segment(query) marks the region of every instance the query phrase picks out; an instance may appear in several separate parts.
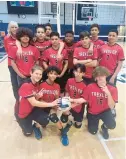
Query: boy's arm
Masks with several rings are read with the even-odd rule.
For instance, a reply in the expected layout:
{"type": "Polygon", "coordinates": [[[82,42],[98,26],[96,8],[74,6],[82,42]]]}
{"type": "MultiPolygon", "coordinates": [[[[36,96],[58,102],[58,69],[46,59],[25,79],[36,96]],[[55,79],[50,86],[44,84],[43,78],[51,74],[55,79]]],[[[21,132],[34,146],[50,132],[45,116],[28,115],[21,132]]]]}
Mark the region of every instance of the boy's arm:
{"type": "Polygon", "coordinates": [[[58,99],[50,103],[49,103],[43,101],[41,102],[36,100],[34,96],[33,97],[27,98],[31,105],[35,107],[52,107],[60,105],[59,104],[58,105],[59,101],[58,99]]]}
{"type": "Polygon", "coordinates": [[[21,45],[20,41],[16,40],[16,45],[18,49],[17,50],[17,56],[20,58],[22,58],[23,55],[21,45]]]}
{"type": "Polygon", "coordinates": [[[43,61],[43,66],[45,70],[48,68],[47,62],[43,61]]]}
{"type": "Polygon", "coordinates": [[[112,96],[107,86],[100,88],[104,91],[108,98],[108,106],[112,109],[113,109],[115,105],[115,101],[114,101],[112,96]]]}
{"type": "Polygon", "coordinates": [[[63,76],[66,71],[68,67],[68,60],[65,60],[64,63],[63,69],[60,75],[58,76],[59,78],[63,76]]]}
{"type": "Polygon", "coordinates": [[[87,102],[84,98],[82,98],[74,99],[70,98],[71,106],[71,108],[73,108],[79,105],[87,102]]]}
{"type": "Polygon", "coordinates": [[[109,82],[114,84],[114,81],[120,71],[122,67],[123,61],[119,61],[118,64],[117,68],[116,69],[109,82]]]}
{"type": "Polygon", "coordinates": [[[11,66],[12,66],[14,70],[17,74],[18,75],[22,78],[26,78],[19,70],[15,62],[13,61],[15,60],[11,60],[11,66]]]}
{"type": "Polygon", "coordinates": [[[91,41],[90,43],[90,46],[88,52],[89,54],[93,54],[93,49],[94,45],[91,41]]]}
{"type": "Polygon", "coordinates": [[[96,60],[92,60],[92,61],[85,64],[85,66],[90,67],[94,67],[98,66],[98,61],[96,60]]]}
{"type": "Polygon", "coordinates": [[[73,64],[75,65],[79,63],[80,64],[84,64],[85,65],[87,63],[92,62],[92,59],[83,60],[79,60],[75,58],[73,60],[73,64]]]}
{"type": "Polygon", "coordinates": [[[64,48],[64,42],[60,41],[60,45],[57,55],[57,59],[61,60],[62,58],[62,54],[61,54],[64,48]]]}

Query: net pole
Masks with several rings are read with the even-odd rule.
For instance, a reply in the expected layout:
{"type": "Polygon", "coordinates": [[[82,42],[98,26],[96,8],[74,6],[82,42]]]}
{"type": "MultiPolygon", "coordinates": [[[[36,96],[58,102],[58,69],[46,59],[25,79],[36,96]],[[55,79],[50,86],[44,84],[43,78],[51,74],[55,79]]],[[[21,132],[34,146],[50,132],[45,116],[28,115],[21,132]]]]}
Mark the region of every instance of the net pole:
{"type": "Polygon", "coordinates": [[[41,1],[38,1],[38,21],[40,25],[41,23],[41,1]]]}
{"type": "Polygon", "coordinates": [[[72,17],[73,15],[72,22],[72,31],[75,32],[75,3],[71,6],[73,7],[72,10],[72,17]]]}
{"type": "Polygon", "coordinates": [[[61,33],[60,22],[60,2],[57,2],[57,31],[60,35],[61,37],[61,33]]]}

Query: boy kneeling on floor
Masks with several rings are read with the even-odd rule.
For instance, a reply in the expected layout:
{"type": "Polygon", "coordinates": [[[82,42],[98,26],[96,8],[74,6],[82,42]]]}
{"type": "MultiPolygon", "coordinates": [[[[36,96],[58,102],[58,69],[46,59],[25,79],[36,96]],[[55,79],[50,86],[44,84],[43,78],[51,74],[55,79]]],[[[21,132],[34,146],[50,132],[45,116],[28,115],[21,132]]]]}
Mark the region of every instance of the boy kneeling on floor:
{"type": "Polygon", "coordinates": [[[98,130],[99,122],[100,118],[103,122],[103,123],[101,126],[101,133],[103,137],[103,138],[108,139],[109,137],[108,129],[113,129],[117,126],[116,125],[115,119],[112,114],[111,109],[114,108],[115,104],[118,100],[118,96],[117,89],[115,86],[108,84],[107,85],[106,79],[109,75],[109,73],[107,69],[105,67],[99,66],[98,68],[97,66],[93,72],[93,77],[95,81],[94,83],[88,85],[82,96],[81,97],[83,98],[74,99],[70,99],[70,101],[74,103],[79,104],[87,102],[89,103],[87,118],[88,120],[88,131],[92,134],[96,134],[98,130]]]}

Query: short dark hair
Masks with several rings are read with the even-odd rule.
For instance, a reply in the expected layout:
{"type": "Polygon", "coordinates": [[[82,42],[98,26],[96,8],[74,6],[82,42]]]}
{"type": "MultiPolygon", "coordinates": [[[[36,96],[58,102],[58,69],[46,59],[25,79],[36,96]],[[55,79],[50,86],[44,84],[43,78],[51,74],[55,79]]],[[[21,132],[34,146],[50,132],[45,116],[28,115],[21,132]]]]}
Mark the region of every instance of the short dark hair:
{"type": "Polygon", "coordinates": [[[49,66],[46,70],[46,72],[47,74],[54,71],[58,74],[62,73],[61,72],[58,67],[54,66],[49,66]]]}
{"type": "Polygon", "coordinates": [[[90,32],[91,30],[91,29],[95,27],[98,28],[99,32],[100,30],[100,26],[99,25],[95,23],[96,24],[92,24],[90,28],[90,32]]]}
{"type": "Polygon", "coordinates": [[[65,37],[67,33],[68,35],[68,33],[73,35],[74,37],[74,32],[70,30],[69,30],[65,32],[65,37]]]}
{"type": "Polygon", "coordinates": [[[44,33],[45,31],[46,30],[44,25],[40,24],[39,24],[35,26],[35,30],[37,33],[37,29],[40,28],[44,29],[44,33]]]}
{"type": "Polygon", "coordinates": [[[50,23],[46,23],[45,26],[45,30],[47,25],[48,26],[52,29],[52,25],[50,23]]]}
{"type": "Polygon", "coordinates": [[[86,68],[85,65],[81,64],[76,64],[75,66],[74,64],[73,71],[77,71],[78,67],[81,71],[82,72],[86,72],[86,68]]]}
{"type": "Polygon", "coordinates": [[[54,36],[57,36],[59,39],[60,36],[58,32],[51,32],[50,37],[50,38],[54,36]]]}
{"type": "Polygon", "coordinates": [[[111,29],[108,33],[109,34],[111,32],[115,32],[118,36],[118,31],[115,29],[111,29]]]}
{"type": "Polygon", "coordinates": [[[83,31],[85,32],[81,32],[79,36],[80,40],[86,37],[90,38],[90,33],[87,31],[83,31]]]}
{"type": "Polygon", "coordinates": [[[28,36],[30,40],[31,41],[33,37],[33,33],[31,29],[22,27],[21,27],[17,29],[16,35],[16,39],[20,41],[20,38],[24,36],[28,36]]]}

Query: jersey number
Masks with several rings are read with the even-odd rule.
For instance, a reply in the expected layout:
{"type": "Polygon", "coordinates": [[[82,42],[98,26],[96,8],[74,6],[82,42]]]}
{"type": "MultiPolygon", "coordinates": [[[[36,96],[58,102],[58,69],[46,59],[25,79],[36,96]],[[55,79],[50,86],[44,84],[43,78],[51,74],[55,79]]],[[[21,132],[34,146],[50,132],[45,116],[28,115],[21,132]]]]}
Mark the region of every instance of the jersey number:
{"type": "Polygon", "coordinates": [[[24,56],[24,62],[28,62],[28,57],[26,56],[24,56]]]}
{"type": "Polygon", "coordinates": [[[102,98],[98,98],[97,101],[97,102],[98,105],[102,105],[103,103],[103,99],[102,98]]]}
{"type": "Polygon", "coordinates": [[[107,55],[106,59],[109,60],[109,56],[111,55],[107,55]]]}

